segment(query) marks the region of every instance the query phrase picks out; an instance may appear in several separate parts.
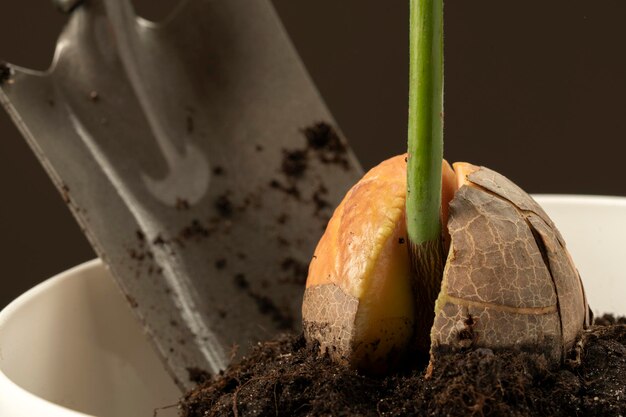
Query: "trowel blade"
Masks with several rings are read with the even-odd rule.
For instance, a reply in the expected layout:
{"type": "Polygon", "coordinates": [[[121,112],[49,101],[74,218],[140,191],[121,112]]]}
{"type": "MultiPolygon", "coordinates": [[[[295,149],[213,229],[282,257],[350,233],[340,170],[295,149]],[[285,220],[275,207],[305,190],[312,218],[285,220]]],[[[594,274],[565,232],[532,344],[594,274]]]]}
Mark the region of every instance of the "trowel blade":
{"type": "Polygon", "coordinates": [[[100,257],[106,262],[180,388],[192,387],[189,370],[219,371],[258,340],[299,328],[301,299],[308,261],[334,207],[362,171],[314,86],[270,3],[265,0],[192,0],[183,4],[167,21],[157,24],[138,18],[127,0],[90,0],[75,9],[58,42],[53,64],[45,74],[5,64],[1,72],[0,99],[61,193],[100,257]]]}

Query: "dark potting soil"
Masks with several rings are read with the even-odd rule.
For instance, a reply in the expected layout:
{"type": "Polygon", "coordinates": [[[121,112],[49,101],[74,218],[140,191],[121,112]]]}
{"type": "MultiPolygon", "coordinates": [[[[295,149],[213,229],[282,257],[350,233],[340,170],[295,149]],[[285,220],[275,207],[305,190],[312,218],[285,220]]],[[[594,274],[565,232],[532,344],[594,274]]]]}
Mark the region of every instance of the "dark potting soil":
{"type": "Polygon", "coordinates": [[[483,416],[626,416],[626,324],[618,324],[619,320],[606,316],[595,321],[605,325],[596,325],[586,331],[569,359],[560,368],[550,368],[543,354],[518,350],[493,351],[483,348],[454,353],[436,353],[436,365],[430,378],[425,380],[425,369],[418,369],[381,378],[365,376],[331,362],[327,356],[317,353],[316,347],[307,346],[302,336],[284,336],[276,340],[259,344],[250,355],[215,378],[203,382],[198,377],[199,387],[186,395],[178,407],[182,417],[223,416],[483,416]]]}

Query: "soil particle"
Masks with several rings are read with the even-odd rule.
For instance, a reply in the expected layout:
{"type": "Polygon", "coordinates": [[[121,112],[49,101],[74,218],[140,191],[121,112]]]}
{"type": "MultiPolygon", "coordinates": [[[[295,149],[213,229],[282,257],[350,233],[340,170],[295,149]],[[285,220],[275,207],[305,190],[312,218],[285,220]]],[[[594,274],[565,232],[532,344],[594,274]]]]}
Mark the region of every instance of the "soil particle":
{"type": "Polygon", "coordinates": [[[308,148],[316,151],[320,161],[327,164],[338,164],[347,170],[351,167],[347,158],[347,147],[341,140],[334,128],[330,124],[323,122],[319,122],[302,130],[307,140],[308,148]]]}
{"type": "Polygon", "coordinates": [[[214,175],[219,176],[223,175],[225,172],[224,168],[221,166],[216,166],[215,168],[214,166],[213,173],[214,175]]]}
{"type": "Polygon", "coordinates": [[[324,122],[320,122],[306,128],[302,131],[306,137],[308,145],[310,148],[318,150],[330,147],[341,147],[341,143],[339,137],[331,126],[324,122]]]}
{"type": "Polygon", "coordinates": [[[324,185],[320,184],[313,194],[312,199],[315,206],[315,214],[318,215],[322,211],[331,207],[331,205],[323,196],[328,195],[328,190],[324,185]]]}
{"type": "Polygon", "coordinates": [[[66,184],[62,184],[61,189],[62,197],[64,202],[69,205],[70,204],[72,203],[70,195],[70,189],[66,184]]]}
{"type": "MultiPolygon", "coordinates": [[[[301,193],[297,185],[300,179],[304,177],[312,158],[316,158],[324,164],[337,164],[348,170],[350,166],[347,156],[347,148],[331,125],[323,121],[301,130],[306,139],[306,144],[303,148],[293,149],[282,149],[283,155],[280,169],[286,181],[287,185],[273,178],[269,184],[270,187],[281,191],[299,200],[301,193]]],[[[313,193],[311,197],[317,214],[322,210],[331,206],[322,195],[328,194],[325,186],[321,185],[313,193]]]]}
{"type": "Polygon", "coordinates": [[[283,149],[283,158],[281,167],[282,171],[288,178],[297,179],[303,176],[308,166],[309,159],[312,155],[316,155],[321,162],[327,164],[338,164],[347,169],[349,168],[349,163],[347,159],[347,147],[341,140],[338,134],[330,124],[324,122],[320,122],[301,130],[306,139],[306,147],[302,149],[291,150],[283,149]]]}
{"type": "Polygon", "coordinates": [[[198,219],[193,219],[189,225],[185,227],[180,231],[179,235],[182,239],[189,240],[193,239],[196,240],[210,236],[211,232],[208,228],[201,223],[198,219]]]}
{"type": "Polygon", "coordinates": [[[219,270],[221,270],[225,268],[227,264],[227,263],[226,259],[222,258],[221,258],[215,261],[215,268],[219,270]]]}
{"type": "Polygon", "coordinates": [[[65,183],[61,183],[60,191],[62,199],[69,208],[76,213],[81,213],[81,211],[84,215],[88,212],[80,207],[79,207],[71,197],[70,188],[65,183]]]}
{"type": "Polygon", "coordinates": [[[249,288],[249,283],[246,278],[244,274],[240,273],[239,273],[234,276],[234,279],[235,285],[241,289],[246,290],[249,288]]]}
{"type": "Polygon", "coordinates": [[[147,258],[153,258],[153,255],[151,251],[145,251],[133,249],[129,249],[128,253],[131,259],[133,259],[140,262],[147,258]]]}
{"type": "Polygon", "coordinates": [[[205,382],[182,399],[179,408],[182,417],[217,416],[411,416],[417,415],[440,416],[626,416],[626,325],[595,326],[585,332],[579,344],[580,360],[567,362],[559,368],[550,368],[544,354],[530,351],[518,350],[495,351],[483,348],[453,353],[435,352],[436,365],[429,379],[424,379],[424,369],[415,369],[381,378],[369,377],[331,362],[327,355],[318,353],[318,346],[307,346],[303,337],[284,336],[276,340],[260,344],[247,357],[218,376],[205,382]]]}
{"type": "Polygon", "coordinates": [[[300,192],[298,188],[294,185],[292,185],[286,186],[282,184],[277,180],[274,179],[270,181],[269,185],[271,188],[279,190],[283,192],[288,195],[290,195],[299,200],[300,198],[300,192]]]}
{"type": "Polygon", "coordinates": [[[299,178],[303,176],[307,168],[307,150],[283,150],[283,157],[281,167],[282,172],[288,177],[295,178],[299,178]]]}
{"type": "Polygon", "coordinates": [[[89,93],[89,100],[95,103],[96,101],[97,103],[100,99],[99,93],[97,91],[93,90],[89,93]]]}
{"type": "MultiPolygon", "coordinates": [[[[185,242],[193,241],[198,242],[210,236],[215,230],[215,226],[212,225],[208,226],[198,219],[192,219],[187,225],[181,228],[176,236],[172,237],[165,237],[160,233],[158,234],[152,239],[151,244],[160,247],[168,244],[175,243],[182,247],[185,247],[185,242]]],[[[138,230],[136,232],[139,244],[142,248],[145,245],[146,237],[144,233],[138,230]]],[[[187,210],[188,204],[185,200],[178,199],[177,206],[180,207],[179,210],[187,210]]],[[[142,252],[141,250],[131,249],[129,253],[138,255],[142,252]]],[[[152,259],[153,255],[151,251],[144,252],[152,259]]],[[[161,273],[160,267],[152,272],[161,273]]]]}
{"type": "Polygon", "coordinates": [[[232,217],[233,211],[233,205],[229,197],[228,192],[219,196],[215,201],[215,206],[220,216],[224,218],[228,218],[232,217]]]}

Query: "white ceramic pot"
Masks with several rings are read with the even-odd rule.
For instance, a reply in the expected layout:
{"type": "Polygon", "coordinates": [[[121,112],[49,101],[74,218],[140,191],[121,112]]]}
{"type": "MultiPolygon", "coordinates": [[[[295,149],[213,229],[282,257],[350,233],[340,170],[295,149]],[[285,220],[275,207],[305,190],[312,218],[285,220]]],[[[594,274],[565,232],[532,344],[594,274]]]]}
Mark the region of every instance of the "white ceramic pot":
{"type": "MultiPolygon", "coordinates": [[[[133,317],[129,307],[100,262],[94,260],[52,278],[22,295],[0,313],[0,417],[75,417],[82,416],[117,417],[151,417],[154,409],[176,403],[180,393],[170,380],[133,317]]],[[[626,260],[626,198],[575,196],[536,196],[560,229],[583,278],[589,301],[595,313],[611,312],[626,316],[626,274],[624,267],[626,260]]],[[[158,417],[176,416],[176,409],[159,410],[158,417]]]]}
{"type": "MultiPolygon", "coordinates": [[[[0,417],[76,417],[80,416],[119,417],[151,417],[155,408],[176,404],[181,394],[164,370],[160,361],[144,337],[142,329],[124,298],[100,260],[93,260],[62,273],[38,285],[15,300],[0,313],[0,417]]],[[[157,415],[161,417],[176,415],[176,408],[160,411],[157,415]]]]}

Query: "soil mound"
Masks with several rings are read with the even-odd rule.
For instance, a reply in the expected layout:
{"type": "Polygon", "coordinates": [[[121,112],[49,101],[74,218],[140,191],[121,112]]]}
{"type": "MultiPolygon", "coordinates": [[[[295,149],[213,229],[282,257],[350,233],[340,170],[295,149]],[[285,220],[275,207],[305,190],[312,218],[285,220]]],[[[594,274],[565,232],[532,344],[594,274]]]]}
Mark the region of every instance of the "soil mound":
{"type": "Polygon", "coordinates": [[[596,320],[598,324],[586,331],[569,359],[560,368],[550,369],[543,354],[524,350],[493,351],[487,348],[436,354],[437,363],[431,377],[426,380],[424,367],[381,378],[366,376],[332,363],[326,355],[318,354],[316,347],[307,346],[302,336],[284,336],[276,340],[259,344],[250,355],[217,377],[201,381],[197,389],[187,394],[178,406],[182,417],[231,416],[408,416],[420,415],[443,416],[626,416],[626,325],[609,315],[596,320]]]}

